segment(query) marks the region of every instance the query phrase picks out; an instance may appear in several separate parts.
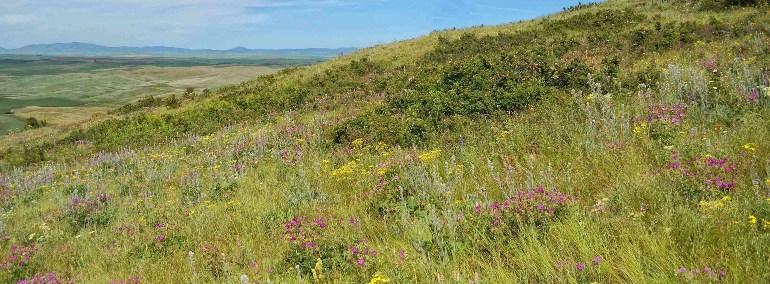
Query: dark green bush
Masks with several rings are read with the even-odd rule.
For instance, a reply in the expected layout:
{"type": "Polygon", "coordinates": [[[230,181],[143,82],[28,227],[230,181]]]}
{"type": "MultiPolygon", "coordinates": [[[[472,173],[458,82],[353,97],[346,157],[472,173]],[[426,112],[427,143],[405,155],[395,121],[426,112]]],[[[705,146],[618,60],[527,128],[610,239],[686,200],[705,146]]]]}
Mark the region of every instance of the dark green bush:
{"type": "Polygon", "coordinates": [[[47,126],[48,124],[49,123],[45,120],[39,120],[34,117],[30,117],[26,119],[26,128],[31,129],[35,129],[47,126]]]}

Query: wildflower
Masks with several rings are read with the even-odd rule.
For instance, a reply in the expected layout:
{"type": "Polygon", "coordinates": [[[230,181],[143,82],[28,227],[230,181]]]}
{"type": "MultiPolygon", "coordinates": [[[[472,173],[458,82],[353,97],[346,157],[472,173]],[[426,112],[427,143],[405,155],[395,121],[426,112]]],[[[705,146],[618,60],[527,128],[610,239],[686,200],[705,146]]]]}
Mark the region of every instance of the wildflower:
{"type": "Polygon", "coordinates": [[[585,264],[583,263],[579,263],[577,264],[577,268],[579,271],[583,271],[585,268],[585,264]]]}
{"type": "Polygon", "coordinates": [[[757,222],[757,218],[755,216],[751,215],[749,215],[748,219],[748,223],[752,225],[755,225],[757,222]]]}
{"type": "Polygon", "coordinates": [[[702,210],[714,210],[719,209],[724,207],[724,203],[721,201],[705,201],[701,200],[699,204],[702,210]]]}
{"type": "Polygon", "coordinates": [[[323,263],[321,258],[318,258],[314,268],[312,269],[311,269],[313,276],[314,280],[316,283],[320,283],[323,279],[323,263]]]}
{"type": "Polygon", "coordinates": [[[687,268],[683,267],[681,267],[677,270],[676,274],[679,275],[684,273],[687,272],[687,268]]]}
{"type": "Polygon", "coordinates": [[[456,220],[459,221],[463,218],[463,215],[461,214],[457,214],[456,216],[456,220]]]}
{"type": "Polygon", "coordinates": [[[756,147],[755,147],[754,143],[748,143],[744,145],[743,144],[743,148],[749,151],[753,151],[752,152],[756,151],[756,147]]]}
{"type": "Polygon", "coordinates": [[[721,200],[725,202],[730,201],[731,201],[731,197],[729,195],[725,195],[727,196],[724,196],[721,200]]]}
{"type": "Polygon", "coordinates": [[[763,229],[770,229],[770,220],[764,220],[763,218],[762,222],[763,226],[763,229]]]}
{"type": "Polygon", "coordinates": [[[400,250],[399,253],[399,258],[401,261],[405,260],[406,256],[405,257],[405,252],[404,250],[400,250]]]}
{"type": "Polygon", "coordinates": [[[378,274],[374,274],[372,277],[372,278],[369,283],[370,284],[375,284],[386,283],[390,282],[390,279],[382,275],[378,274]]]}
{"type": "Polygon", "coordinates": [[[361,266],[365,266],[365,260],[363,258],[359,258],[357,261],[357,263],[361,266]]]}
{"type": "Polygon", "coordinates": [[[603,259],[599,256],[596,256],[593,260],[595,264],[599,264],[602,260],[603,259]]]}
{"type": "Polygon", "coordinates": [[[432,150],[432,151],[420,154],[418,157],[421,161],[428,162],[434,160],[441,152],[441,150],[432,150]]]}

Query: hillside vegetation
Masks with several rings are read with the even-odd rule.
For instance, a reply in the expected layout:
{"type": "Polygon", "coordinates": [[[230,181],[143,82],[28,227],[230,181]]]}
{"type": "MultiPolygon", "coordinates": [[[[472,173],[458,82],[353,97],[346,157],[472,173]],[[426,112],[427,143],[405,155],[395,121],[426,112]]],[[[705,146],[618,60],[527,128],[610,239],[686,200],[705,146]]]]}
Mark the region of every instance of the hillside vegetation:
{"type": "Polygon", "coordinates": [[[703,0],[655,1],[618,0],[569,8],[565,12],[525,22],[499,26],[435,32],[416,39],[373,47],[315,66],[288,69],[205,94],[191,93],[171,99],[142,100],[115,110],[112,115],[60,135],[39,135],[40,128],[4,138],[0,170],[0,264],[0,281],[26,283],[240,283],[712,283],[770,283],[770,143],[770,9],[764,1],[703,0]]]}

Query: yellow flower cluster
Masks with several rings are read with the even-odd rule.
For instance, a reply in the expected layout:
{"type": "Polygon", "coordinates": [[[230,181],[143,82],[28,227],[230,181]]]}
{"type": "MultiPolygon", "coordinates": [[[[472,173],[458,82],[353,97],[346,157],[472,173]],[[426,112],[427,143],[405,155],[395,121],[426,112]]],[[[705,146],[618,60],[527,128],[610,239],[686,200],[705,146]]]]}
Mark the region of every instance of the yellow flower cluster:
{"type": "Polygon", "coordinates": [[[496,142],[500,142],[507,139],[509,137],[510,133],[510,131],[506,130],[502,130],[496,138],[496,142]]]}
{"type": "Polygon", "coordinates": [[[709,201],[705,201],[701,200],[699,204],[701,209],[705,211],[711,210],[715,210],[720,209],[724,207],[724,203],[720,200],[709,201]]]}
{"type": "Polygon", "coordinates": [[[455,167],[450,166],[448,169],[448,173],[452,174],[453,173],[459,173],[464,169],[464,165],[460,163],[458,163],[453,166],[455,167]]]}
{"type": "Polygon", "coordinates": [[[380,142],[374,145],[365,144],[363,139],[359,138],[351,142],[353,150],[357,151],[356,152],[356,155],[361,156],[365,153],[373,151],[378,152],[382,151],[387,150],[387,144],[380,142]]]}
{"type": "Polygon", "coordinates": [[[756,151],[756,147],[754,143],[748,143],[744,145],[743,144],[743,148],[749,151],[753,151],[752,152],[756,151]]]}
{"type": "Polygon", "coordinates": [[[314,282],[317,283],[321,283],[323,280],[323,263],[321,258],[318,258],[314,268],[312,269],[311,269],[313,276],[314,282]]]}
{"type": "Polygon", "coordinates": [[[701,209],[705,211],[711,210],[715,210],[720,209],[725,207],[725,203],[731,201],[731,197],[728,195],[721,198],[723,199],[710,201],[705,201],[701,200],[699,204],[701,209]]]}
{"type": "Polygon", "coordinates": [[[646,129],[647,129],[647,123],[642,123],[639,125],[634,127],[633,132],[635,133],[639,133],[646,129]]]}
{"type": "Polygon", "coordinates": [[[354,160],[332,171],[331,175],[339,180],[342,180],[349,179],[355,170],[359,167],[358,163],[354,160]]]}
{"type": "Polygon", "coordinates": [[[390,279],[380,274],[374,274],[372,278],[369,283],[369,284],[373,284],[386,283],[390,282],[390,279]]]}
{"type": "Polygon", "coordinates": [[[418,154],[418,159],[424,162],[428,162],[434,160],[441,152],[441,150],[432,150],[432,151],[420,154],[419,156],[418,154]]]}

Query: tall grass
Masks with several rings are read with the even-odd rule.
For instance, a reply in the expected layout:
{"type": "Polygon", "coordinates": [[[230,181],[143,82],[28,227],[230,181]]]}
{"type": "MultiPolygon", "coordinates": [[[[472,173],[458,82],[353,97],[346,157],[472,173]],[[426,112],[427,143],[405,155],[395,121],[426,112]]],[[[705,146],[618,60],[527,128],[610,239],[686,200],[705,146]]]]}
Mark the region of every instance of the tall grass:
{"type": "MultiPolygon", "coordinates": [[[[548,282],[571,283],[768,282],[770,241],[770,155],[769,103],[766,55],[758,54],[754,62],[736,53],[702,54],[697,50],[643,46],[646,51],[622,57],[615,73],[613,60],[595,60],[582,49],[565,52],[582,60],[567,67],[552,61],[555,72],[532,67],[522,82],[552,91],[521,106],[516,100],[503,112],[480,95],[463,96],[463,91],[517,92],[523,89],[497,86],[485,90],[490,78],[466,74],[492,74],[503,62],[482,63],[510,46],[500,43],[513,35],[494,38],[466,37],[443,43],[442,49],[477,48],[491,57],[456,57],[450,67],[440,60],[430,71],[388,67],[384,62],[331,62],[342,67],[318,77],[315,68],[291,71],[226,89],[205,103],[163,116],[142,118],[167,128],[150,130],[116,122],[82,135],[72,144],[59,144],[59,151],[84,156],[37,163],[0,172],[1,278],[6,283],[43,276],[89,283],[244,283],[385,283],[475,283],[548,282]],[[431,86],[434,82],[453,68],[477,68],[452,78],[454,86],[431,86]],[[194,128],[196,122],[206,122],[205,130],[177,132],[176,122],[194,128]],[[126,137],[136,137],[145,143],[108,144],[126,137]],[[205,121],[210,117],[245,114],[222,122],[205,121]],[[233,112],[212,114],[215,106],[227,106],[233,112]],[[430,88],[444,88],[459,95],[454,98],[430,88]],[[413,136],[408,126],[432,130],[413,136]],[[418,144],[387,136],[418,137],[418,144]],[[254,86],[274,91],[251,94],[254,86]],[[317,95],[307,90],[322,90],[334,93],[317,95]],[[431,98],[414,95],[424,90],[431,98]]],[[[614,1],[575,10],[564,15],[594,15],[598,24],[612,23],[619,19],[600,8],[628,5],[640,11],[619,20],[637,20],[651,8],[634,1],[614,1]]],[[[743,50],[717,37],[707,40],[715,49],[743,50]]],[[[725,22],[741,23],[740,12],[725,12],[725,22]]],[[[659,3],[660,7],[673,8],[680,4],[659,3]]],[[[607,38],[627,45],[626,38],[607,38]]],[[[587,33],[581,40],[599,40],[587,33]]],[[[428,57],[458,56],[452,52],[428,57]]],[[[520,62],[539,63],[527,57],[520,62]]]]}

